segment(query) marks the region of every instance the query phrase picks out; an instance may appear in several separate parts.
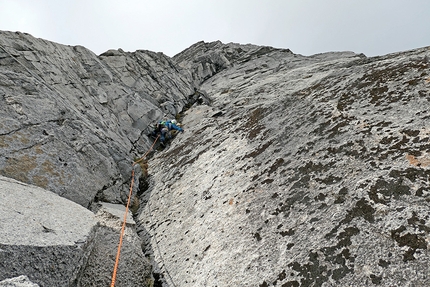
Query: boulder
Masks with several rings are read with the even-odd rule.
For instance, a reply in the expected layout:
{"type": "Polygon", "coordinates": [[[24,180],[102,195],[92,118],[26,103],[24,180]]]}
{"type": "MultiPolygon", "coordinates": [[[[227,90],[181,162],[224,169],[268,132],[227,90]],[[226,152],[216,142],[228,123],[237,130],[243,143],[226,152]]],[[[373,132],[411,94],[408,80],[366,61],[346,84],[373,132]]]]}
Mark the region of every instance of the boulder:
{"type": "MultiPolygon", "coordinates": [[[[71,201],[43,189],[0,176],[0,228],[3,232],[0,238],[0,281],[0,286],[108,286],[111,282],[125,210],[125,206],[106,203],[101,203],[96,214],[71,201]]],[[[152,281],[151,266],[148,260],[142,252],[142,242],[136,232],[135,224],[130,214],[128,214],[117,275],[116,286],[150,286],[152,281]]]]}
{"type": "Polygon", "coordinates": [[[76,286],[81,268],[85,265],[92,249],[94,235],[97,225],[97,220],[92,212],[73,202],[41,188],[0,176],[0,213],[1,217],[0,226],[2,233],[0,237],[0,280],[11,278],[23,275],[27,276],[31,281],[41,286],[76,286]]]}

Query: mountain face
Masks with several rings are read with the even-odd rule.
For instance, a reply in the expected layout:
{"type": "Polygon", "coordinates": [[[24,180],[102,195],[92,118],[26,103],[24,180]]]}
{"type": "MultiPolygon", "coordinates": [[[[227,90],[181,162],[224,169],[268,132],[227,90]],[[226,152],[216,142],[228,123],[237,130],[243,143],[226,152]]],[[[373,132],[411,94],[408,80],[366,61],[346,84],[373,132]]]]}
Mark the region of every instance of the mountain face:
{"type": "MultiPolygon", "coordinates": [[[[430,48],[424,48],[372,58],[350,52],[337,52],[306,56],[294,54],[290,50],[248,45],[199,42],[172,58],[148,51],[125,52],[113,49],[99,56],[82,47],[70,47],[34,38],[27,34],[2,32],[0,36],[0,174],[54,192],[95,212],[95,220],[105,229],[94,228],[88,233],[81,263],[73,265],[80,272],[73,286],[88,286],[94,277],[105,285],[110,272],[97,266],[105,246],[116,244],[117,236],[103,236],[115,224],[106,223],[116,206],[126,202],[133,161],[149,149],[153,141],[147,137],[148,125],[164,117],[179,117],[185,132],[178,134],[164,150],[156,146],[148,162],[148,175],[136,164],[137,182],[133,198],[135,226],[129,226],[131,250],[140,244],[132,234],[139,234],[144,255],[152,262],[154,282],[144,281],[158,286],[429,286],[430,202],[430,129],[428,123],[430,116],[430,48]]],[[[24,275],[41,286],[47,284],[23,268],[20,274],[2,274],[1,280],[24,275]]],[[[141,267],[127,275],[147,272],[147,263],[141,262],[141,267]]],[[[2,240],[0,248],[12,248],[17,242],[2,240]]],[[[129,251],[122,260],[129,262],[134,251],[129,251]]]]}
{"type": "Polygon", "coordinates": [[[120,190],[127,194],[133,153],[137,155],[146,151],[151,144],[146,135],[148,125],[165,114],[176,115],[187,102],[187,96],[193,92],[190,74],[179,72],[172,60],[164,55],[146,51],[127,53],[120,51],[110,51],[98,56],[83,47],[70,47],[34,38],[26,34],[2,32],[0,36],[0,80],[1,122],[0,127],[2,154],[0,165],[2,175],[45,188],[87,207],[96,199],[121,203],[120,190]]]}
{"type": "Polygon", "coordinates": [[[283,50],[260,47],[247,48],[239,45],[199,44],[174,57],[180,66],[186,66],[195,74],[199,54],[204,48],[220,71],[203,81],[200,86],[212,99],[212,106],[196,106],[187,111],[183,123],[187,132],[179,136],[168,150],[155,156],[150,162],[152,184],[145,207],[139,219],[150,235],[150,242],[159,249],[153,255],[170,286],[425,286],[429,284],[429,224],[430,104],[429,48],[372,58],[350,53],[331,53],[305,57],[283,50]]]}

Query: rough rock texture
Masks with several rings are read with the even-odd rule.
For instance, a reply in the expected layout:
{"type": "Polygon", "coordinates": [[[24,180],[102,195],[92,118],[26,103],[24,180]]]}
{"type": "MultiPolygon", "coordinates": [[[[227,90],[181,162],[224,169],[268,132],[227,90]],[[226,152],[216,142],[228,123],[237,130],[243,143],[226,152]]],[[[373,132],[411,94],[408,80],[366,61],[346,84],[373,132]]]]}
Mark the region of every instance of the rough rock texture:
{"type": "MultiPolygon", "coordinates": [[[[103,203],[96,215],[99,222],[100,226],[95,233],[94,240],[95,244],[87,263],[80,275],[80,286],[110,286],[111,282],[113,269],[115,262],[119,240],[119,236],[126,207],[116,204],[103,203]]],[[[115,285],[116,286],[152,286],[152,269],[149,261],[144,255],[141,247],[142,242],[135,230],[135,223],[129,213],[128,216],[121,251],[121,253],[115,285]]]]}
{"type": "Polygon", "coordinates": [[[0,176],[0,228],[2,232],[0,238],[0,280],[6,279],[22,275],[26,275],[33,282],[43,286],[76,286],[81,266],[85,264],[92,247],[92,239],[97,222],[93,213],[79,205],[48,191],[0,176]]]}
{"type": "MultiPolygon", "coordinates": [[[[123,205],[102,203],[96,215],[79,205],[48,191],[0,176],[0,229],[2,233],[0,237],[0,280],[6,279],[24,274],[29,277],[30,283],[26,283],[25,278],[20,277],[0,282],[0,286],[34,286],[29,284],[33,282],[43,286],[110,286],[118,245],[120,232],[125,210],[123,205]],[[28,285],[18,285],[21,281],[28,285]]],[[[116,286],[150,286],[152,279],[150,263],[143,254],[141,246],[142,242],[136,233],[134,220],[129,215],[122,246],[120,262],[117,275],[116,286]]]]}
{"type": "Polygon", "coordinates": [[[186,132],[177,137],[168,150],[157,154],[149,163],[150,187],[142,199],[146,204],[139,219],[142,234],[149,233],[147,237],[153,248],[146,252],[153,257],[165,286],[430,286],[430,214],[429,210],[430,192],[430,129],[428,124],[430,116],[430,48],[425,48],[373,58],[348,52],[322,54],[306,57],[284,50],[246,45],[211,43],[198,43],[174,58],[180,66],[192,70],[194,80],[203,82],[199,88],[212,98],[212,106],[195,106],[186,112],[183,122],[186,132]]]}
{"type": "Polygon", "coordinates": [[[152,141],[146,137],[148,125],[164,116],[175,117],[195,103],[182,119],[185,130],[164,151],[158,150],[149,162],[149,178],[140,177],[146,172],[146,162],[136,166],[136,181],[132,205],[135,221],[128,220],[116,286],[373,286],[429,286],[430,181],[430,94],[429,48],[370,58],[350,52],[327,53],[306,57],[284,49],[247,45],[199,42],[172,58],[148,51],[125,52],[121,50],[110,50],[98,56],[83,47],[61,45],[21,33],[0,32],[0,171],[2,187],[0,191],[0,279],[44,286],[104,286],[109,285],[124,207],[105,203],[125,203],[128,192],[133,160],[147,151],[152,141]],[[146,257],[154,264],[153,279],[146,257]],[[36,200],[29,190],[44,194],[36,200]],[[27,190],[17,197],[12,190],[27,190]],[[88,228],[78,227],[81,221],[88,222],[88,228]],[[82,207],[92,208],[95,215],[82,207]],[[25,184],[40,186],[42,190],[25,184]]]}
{"type": "Polygon", "coordinates": [[[31,282],[27,276],[23,275],[20,276],[8,279],[6,279],[0,282],[0,286],[3,287],[39,287],[39,285],[31,282]]]}
{"type": "Polygon", "coordinates": [[[80,45],[74,47],[57,44],[22,33],[0,32],[0,131],[0,174],[53,191],[86,207],[96,200],[115,202],[125,202],[121,195],[127,194],[133,157],[139,156],[148,149],[150,142],[146,136],[148,125],[164,115],[175,116],[188,102],[188,96],[194,93],[190,72],[179,72],[170,58],[161,53],[142,51],[127,53],[121,50],[111,50],[98,56],[80,45]]]}

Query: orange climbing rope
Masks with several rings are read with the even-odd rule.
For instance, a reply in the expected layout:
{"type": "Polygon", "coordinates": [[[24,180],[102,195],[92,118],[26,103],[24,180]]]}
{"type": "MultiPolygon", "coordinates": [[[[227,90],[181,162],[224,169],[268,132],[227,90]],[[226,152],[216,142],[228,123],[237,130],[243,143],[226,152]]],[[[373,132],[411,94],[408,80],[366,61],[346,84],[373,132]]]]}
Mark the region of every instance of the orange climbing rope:
{"type": "Polygon", "coordinates": [[[115,285],[116,278],[119,261],[121,248],[126,224],[126,220],[130,202],[134,183],[134,165],[142,161],[153,148],[159,137],[158,135],[157,137],[149,150],[139,159],[138,160],[133,162],[132,167],[131,181],[128,198],[122,226],[120,234],[120,238],[118,246],[116,258],[113,272],[112,276],[111,287],[114,287],[115,285]]]}

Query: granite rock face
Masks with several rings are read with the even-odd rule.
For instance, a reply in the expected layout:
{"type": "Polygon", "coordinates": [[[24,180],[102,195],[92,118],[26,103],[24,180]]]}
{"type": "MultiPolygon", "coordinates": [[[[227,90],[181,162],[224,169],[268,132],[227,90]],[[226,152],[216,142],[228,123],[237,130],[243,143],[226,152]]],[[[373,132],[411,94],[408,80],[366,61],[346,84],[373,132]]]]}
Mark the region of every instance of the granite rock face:
{"type": "MultiPolygon", "coordinates": [[[[5,214],[1,237],[2,270],[0,279],[20,280],[10,278],[26,274],[31,281],[44,286],[92,286],[109,285],[111,278],[118,244],[121,221],[114,216],[116,208],[98,208],[100,202],[125,203],[129,187],[133,160],[144,153],[153,142],[147,138],[148,125],[166,115],[173,117],[190,103],[189,95],[194,95],[194,88],[191,84],[191,74],[184,71],[179,72],[170,58],[162,54],[148,51],[125,52],[121,50],[110,50],[98,56],[81,46],[71,47],[35,38],[30,35],[21,33],[0,32],[0,175],[5,176],[4,181],[20,180],[19,186],[36,185],[98,212],[90,233],[83,228],[86,237],[76,242],[67,242],[68,227],[80,229],[76,216],[84,216],[82,212],[70,215],[66,206],[73,203],[68,201],[62,203],[59,217],[57,210],[53,211],[43,205],[55,205],[57,200],[43,199],[38,207],[30,204],[25,211],[26,216],[19,222],[8,217],[10,203],[15,199],[24,203],[33,201],[32,192],[22,191],[22,196],[13,193],[14,187],[4,185],[1,191],[4,195],[0,212],[5,214]],[[56,228],[41,225],[46,221],[55,224],[56,228]]],[[[117,279],[117,286],[151,285],[151,267],[142,252],[141,241],[136,232],[134,224],[127,224],[117,279]]],[[[138,192],[140,171],[137,166],[136,187],[138,192]]],[[[93,213],[82,208],[87,213],[94,217],[93,213]]]]}
{"type": "Polygon", "coordinates": [[[173,58],[182,66],[190,69],[201,90],[211,97],[212,105],[195,106],[186,112],[183,122],[186,132],[176,139],[167,151],[157,154],[150,162],[151,185],[142,199],[146,204],[139,219],[141,229],[148,232],[156,264],[166,286],[429,286],[430,238],[430,127],[430,48],[425,48],[373,58],[348,52],[322,54],[306,57],[284,50],[244,45],[209,43],[199,43],[173,58]]]}
{"type": "Polygon", "coordinates": [[[120,49],[108,51],[98,56],[83,47],[61,45],[21,33],[0,32],[0,168],[1,220],[0,284],[21,284],[45,286],[102,286],[109,285],[124,208],[129,187],[133,160],[148,150],[153,141],[147,137],[148,125],[164,116],[174,117],[180,114],[184,129],[165,150],[157,149],[149,162],[149,178],[140,177],[147,172],[136,165],[136,182],[133,200],[134,220],[128,218],[118,276],[118,286],[371,286],[429,286],[430,234],[430,129],[428,123],[430,116],[430,48],[425,48],[371,58],[350,52],[325,53],[306,57],[284,49],[247,45],[199,42],[172,58],[149,51],[124,52],[120,49]],[[147,257],[154,266],[152,279],[147,257]]]}
{"type": "Polygon", "coordinates": [[[179,72],[170,58],[162,54],[143,50],[130,53],[119,50],[110,50],[98,56],[80,45],[74,47],[57,44],[22,33],[0,32],[0,138],[0,174],[53,191],[62,196],[87,207],[95,200],[115,202],[125,202],[120,194],[127,194],[133,158],[145,152],[151,143],[146,136],[148,125],[165,115],[176,116],[188,102],[188,96],[195,93],[190,73],[179,72]]]}

